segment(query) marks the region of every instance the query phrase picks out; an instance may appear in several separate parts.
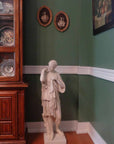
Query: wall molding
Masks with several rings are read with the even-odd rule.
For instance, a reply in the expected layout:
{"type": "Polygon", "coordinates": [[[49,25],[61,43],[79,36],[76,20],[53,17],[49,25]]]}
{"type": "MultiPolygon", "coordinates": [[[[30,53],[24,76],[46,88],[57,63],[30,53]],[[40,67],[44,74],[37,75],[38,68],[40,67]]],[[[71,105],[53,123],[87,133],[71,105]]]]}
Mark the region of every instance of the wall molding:
{"type": "MultiPolygon", "coordinates": [[[[114,82],[114,70],[112,69],[108,69],[95,67],[79,66],[58,66],[56,70],[61,74],[73,74],[84,75],[88,75],[92,76],[106,80],[113,82],[114,82]]],[[[42,69],[46,67],[47,66],[35,66],[31,65],[29,66],[25,65],[23,69],[23,73],[26,74],[40,74],[42,69]]]]}
{"type": "MultiPolygon", "coordinates": [[[[69,131],[72,132],[70,131],[74,131],[78,134],[81,134],[88,133],[92,140],[93,140],[94,144],[107,144],[99,134],[94,128],[90,122],[79,122],[75,120],[73,121],[62,121],[60,126],[61,130],[65,132],[69,131]]],[[[43,124],[43,122],[26,122],[26,127],[28,128],[28,132],[31,133],[38,133],[45,132],[45,128],[43,124]]]]}
{"type": "MultiPolygon", "coordinates": [[[[56,69],[59,73],[64,74],[76,74],[78,71],[78,67],[76,66],[58,66],[56,69]]],[[[26,74],[40,74],[42,69],[48,67],[46,66],[31,66],[33,65],[27,66],[25,64],[23,71],[24,69],[23,73],[26,74]]]]}

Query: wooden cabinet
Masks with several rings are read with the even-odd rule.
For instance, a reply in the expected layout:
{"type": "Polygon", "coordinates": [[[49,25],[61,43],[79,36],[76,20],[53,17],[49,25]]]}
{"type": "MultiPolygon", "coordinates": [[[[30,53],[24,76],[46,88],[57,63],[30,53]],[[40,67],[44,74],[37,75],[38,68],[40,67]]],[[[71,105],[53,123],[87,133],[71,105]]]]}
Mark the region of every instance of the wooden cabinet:
{"type": "Polygon", "coordinates": [[[23,1],[21,0],[0,0],[0,144],[26,144],[25,140],[24,119],[24,98],[25,88],[29,86],[23,82],[23,33],[22,28],[23,30],[23,24],[22,26],[23,20],[23,16],[22,5],[23,1]]]}
{"type": "Polygon", "coordinates": [[[28,85],[24,83],[20,82],[12,83],[7,82],[5,83],[0,83],[0,144],[25,144],[25,132],[24,115],[24,98],[25,88],[29,86],[28,85]]]}
{"type": "Polygon", "coordinates": [[[0,139],[5,139],[3,138],[12,139],[16,139],[17,137],[17,130],[16,132],[17,126],[17,91],[0,91],[0,139]]]}

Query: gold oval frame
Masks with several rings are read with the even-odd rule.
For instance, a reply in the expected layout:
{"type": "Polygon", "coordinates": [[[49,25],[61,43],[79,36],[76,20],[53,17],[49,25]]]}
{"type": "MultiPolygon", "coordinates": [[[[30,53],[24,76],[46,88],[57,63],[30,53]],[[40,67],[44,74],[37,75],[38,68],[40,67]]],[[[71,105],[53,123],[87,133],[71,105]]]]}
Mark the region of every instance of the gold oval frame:
{"type": "Polygon", "coordinates": [[[37,19],[40,25],[46,27],[51,24],[52,20],[52,12],[50,8],[44,5],[45,6],[41,6],[38,11],[37,14],[37,19]],[[49,23],[44,24],[41,22],[40,17],[40,13],[43,8],[45,8],[49,11],[50,17],[49,21],[47,22],[49,23]]]}
{"type": "Polygon", "coordinates": [[[65,12],[62,11],[58,12],[55,16],[54,20],[54,24],[57,30],[61,32],[63,32],[67,30],[69,26],[69,18],[67,14],[65,12]],[[65,15],[67,22],[65,28],[62,29],[58,28],[57,24],[56,23],[56,19],[59,14],[61,14],[65,15]]]}

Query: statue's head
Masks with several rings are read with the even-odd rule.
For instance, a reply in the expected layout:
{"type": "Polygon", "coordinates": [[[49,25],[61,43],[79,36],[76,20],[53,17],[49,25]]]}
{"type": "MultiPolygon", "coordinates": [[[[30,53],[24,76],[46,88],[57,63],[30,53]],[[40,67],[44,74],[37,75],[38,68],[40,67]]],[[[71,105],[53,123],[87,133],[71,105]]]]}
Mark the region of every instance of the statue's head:
{"type": "Polygon", "coordinates": [[[49,60],[48,67],[49,71],[54,71],[57,66],[57,62],[55,60],[51,60],[50,62],[49,60]]]}

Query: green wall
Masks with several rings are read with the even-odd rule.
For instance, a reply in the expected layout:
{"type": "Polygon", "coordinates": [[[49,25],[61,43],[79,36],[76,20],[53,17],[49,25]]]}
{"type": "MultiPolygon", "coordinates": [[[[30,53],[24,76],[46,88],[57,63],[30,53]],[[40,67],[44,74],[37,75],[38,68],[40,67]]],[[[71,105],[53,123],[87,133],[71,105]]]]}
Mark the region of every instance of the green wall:
{"type": "MultiPolygon", "coordinates": [[[[27,3],[24,0],[24,65],[46,65],[50,59],[56,59],[60,65],[73,65],[90,66],[97,67],[114,69],[114,43],[113,39],[114,35],[114,29],[112,29],[95,36],[93,36],[92,27],[92,1],[88,0],[60,0],[54,1],[50,0],[44,1],[46,0],[28,0],[27,3]],[[63,10],[68,14],[70,18],[70,26],[67,31],[62,33],[56,30],[52,21],[51,25],[46,28],[40,26],[37,20],[37,12],[41,5],[46,5],[50,7],[54,17],[57,12],[63,10]]],[[[113,144],[114,142],[113,136],[114,130],[114,115],[113,111],[114,107],[114,99],[113,95],[114,83],[100,79],[89,76],[66,75],[62,75],[64,81],[65,81],[67,89],[65,94],[60,95],[62,107],[62,120],[73,120],[86,121],[90,121],[95,128],[107,142],[109,144],[113,144]]],[[[42,111],[41,102],[41,85],[39,79],[40,75],[24,75],[24,80],[29,83],[29,87],[26,93],[26,106],[25,104],[26,112],[26,121],[41,121],[42,119],[41,115],[42,111]]]]}
{"type": "Polygon", "coordinates": [[[78,64],[78,46],[79,36],[80,28],[79,30],[80,24],[80,1],[78,0],[69,0],[71,1],[61,0],[54,1],[50,0],[37,0],[31,1],[33,0],[28,0],[26,1],[28,2],[24,1],[24,64],[27,65],[47,65],[47,64],[50,59],[56,59],[60,65],[74,65],[78,64]],[[61,32],[57,31],[54,25],[54,19],[52,22],[47,28],[40,26],[37,20],[37,12],[39,8],[44,5],[45,5],[49,7],[52,11],[53,15],[53,19],[57,12],[61,11],[61,10],[67,13],[70,19],[70,25],[68,30],[64,32],[61,32]]]}
{"type": "MultiPolygon", "coordinates": [[[[68,1],[64,0],[59,0],[55,1],[49,0],[27,0],[29,1],[24,1],[24,65],[47,65],[49,60],[54,59],[56,59],[59,65],[78,65],[78,52],[80,25],[80,4],[81,6],[80,0],[72,0],[68,1]],[[40,26],[37,20],[37,12],[39,8],[44,5],[46,5],[52,10],[53,16],[53,20],[56,13],[62,10],[68,14],[70,19],[70,25],[67,31],[61,33],[61,32],[57,31],[52,20],[52,23],[47,28],[40,26]]],[[[25,75],[24,77],[25,81],[29,83],[29,88],[27,89],[26,100],[26,121],[40,121],[42,120],[41,115],[42,111],[41,102],[40,97],[41,99],[41,85],[39,79],[39,75],[25,75]]],[[[65,93],[62,97],[61,95],[62,107],[62,116],[63,114],[62,120],[73,120],[78,119],[78,76],[74,75],[64,75],[62,76],[66,84],[67,89],[65,93]]]]}
{"type": "MultiPolygon", "coordinates": [[[[104,80],[89,76],[79,76],[79,121],[90,121],[94,127],[101,135],[108,144],[114,144],[114,140],[113,136],[114,132],[114,111],[113,113],[114,105],[114,83],[104,80]]],[[[88,0],[84,0],[86,1],[82,1],[81,8],[82,9],[81,14],[81,26],[79,46],[79,65],[96,67],[114,69],[114,40],[114,29],[111,29],[105,32],[99,34],[95,36],[93,36],[92,31],[92,3],[88,0]]]]}
{"type": "Polygon", "coordinates": [[[80,17],[81,15],[80,26],[80,32],[79,49],[79,65],[84,66],[91,66],[105,68],[114,69],[114,62],[113,64],[114,58],[114,29],[111,29],[105,32],[103,32],[95,36],[93,36],[92,19],[92,1],[88,0],[82,0],[81,5],[81,12],[80,17]]]}

